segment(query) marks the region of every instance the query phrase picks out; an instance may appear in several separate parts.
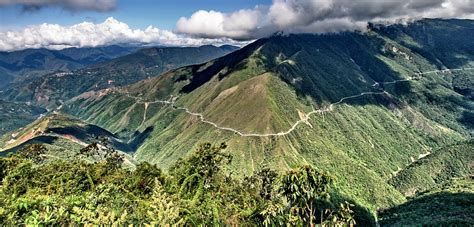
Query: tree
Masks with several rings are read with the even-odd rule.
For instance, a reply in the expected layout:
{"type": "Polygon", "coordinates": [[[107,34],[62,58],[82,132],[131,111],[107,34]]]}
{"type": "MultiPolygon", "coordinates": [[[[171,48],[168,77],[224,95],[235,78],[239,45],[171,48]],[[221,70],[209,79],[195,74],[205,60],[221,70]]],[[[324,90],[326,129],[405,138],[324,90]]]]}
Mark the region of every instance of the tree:
{"type": "Polygon", "coordinates": [[[316,207],[314,206],[317,200],[322,200],[327,201],[329,197],[328,189],[330,184],[332,183],[332,179],[328,176],[315,170],[312,166],[304,166],[294,170],[290,170],[287,174],[283,176],[282,183],[280,190],[289,202],[291,219],[299,223],[307,223],[312,226],[316,223],[316,207]]]}
{"type": "Polygon", "coordinates": [[[33,144],[25,147],[24,147],[18,151],[18,157],[21,158],[30,160],[35,163],[39,163],[45,160],[44,155],[46,154],[47,150],[47,149],[44,145],[40,144],[33,144]]]}
{"type": "Polygon", "coordinates": [[[221,171],[223,166],[230,163],[232,159],[230,155],[223,153],[223,150],[228,146],[223,142],[219,146],[215,146],[209,143],[202,143],[195,152],[187,158],[178,160],[170,169],[170,174],[175,177],[180,188],[180,192],[183,193],[189,189],[193,189],[202,187],[209,191],[219,186],[215,184],[215,178],[221,171]]]}

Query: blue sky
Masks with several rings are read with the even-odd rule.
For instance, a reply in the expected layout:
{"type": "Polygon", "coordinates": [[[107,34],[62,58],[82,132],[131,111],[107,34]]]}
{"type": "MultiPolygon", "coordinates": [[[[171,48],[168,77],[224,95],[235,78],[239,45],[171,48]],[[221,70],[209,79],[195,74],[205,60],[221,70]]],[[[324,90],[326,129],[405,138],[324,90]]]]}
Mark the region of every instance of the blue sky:
{"type": "Polygon", "coordinates": [[[346,31],[365,31],[369,22],[381,22],[386,24],[412,21],[421,18],[459,18],[474,19],[474,0],[172,0],[16,0],[0,0],[0,51],[11,51],[29,48],[43,48],[58,49],[70,47],[89,47],[118,44],[162,45],[173,46],[194,46],[212,44],[216,45],[229,44],[242,46],[256,39],[269,36],[276,32],[325,34],[346,31]],[[81,23],[86,21],[91,23],[81,23]]]}
{"type": "Polygon", "coordinates": [[[150,25],[163,29],[172,30],[175,26],[177,20],[183,16],[187,17],[196,11],[201,10],[213,10],[226,13],[242,9],[251,9],[260,4],[271,4],[271,0],[175,0],[171,1],[157,0],[118,0],[116,9],[111,11],[103,12],[79,11],[73,12],[57,7],[45,7],[40,10],[25,13],[20,5],[0,7],[0,26],[4,29],[18,29],[30,25],[46,23],[65,25],[72,25],[84,21],[89,21],[98,23],[103,21],[109,17],[113,17],[120,21],[127,23],[130,27],[142,29],[150,25]]]}

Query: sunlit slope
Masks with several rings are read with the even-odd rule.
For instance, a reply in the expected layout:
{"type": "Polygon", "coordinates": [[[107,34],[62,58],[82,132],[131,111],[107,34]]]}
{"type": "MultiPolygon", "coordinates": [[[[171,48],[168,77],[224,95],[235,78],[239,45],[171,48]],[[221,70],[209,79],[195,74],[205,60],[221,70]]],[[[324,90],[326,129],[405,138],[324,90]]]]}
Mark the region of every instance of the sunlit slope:
{"type": "MultiPolygon", "coordinates": [[[[247,174],[266,165],[278,169],[284,169],[303,163],[310,163],[334,176],[340,190],[355,201],[373,209],[399,203],[404,200],[403,195],[387,182],[399,171],[429,152],[470,138],[472,131],[469,119],[473,103],[467,92],[459,93],[459,77],[468,83],[474,74],[471,68],[472,56],[467,55],[468,61],[454,70],[441,72],[442,67],[426,56],[373,28],[369,33],[345,33],[329,35],[302,35],[276,36],[260,40],[232,54],[205,64],[182,68],[123,88],[86,93],[73,99],[64,106],[64,111],[105,128],[128,140],[141,132],[150,132],[135,154],[137,160],[155,162],[166,169],[179,158],[186,156],[197,144],[205,141],[226,142],[234,158],[231,169],[239,174],[247,174]]],[[[445,53],[453,58],[458,55],[457,48],[452,48],[453,52],[445,53]]],[[[434,36],[445,32],[441,27],[430,34],[434,36]]]]}

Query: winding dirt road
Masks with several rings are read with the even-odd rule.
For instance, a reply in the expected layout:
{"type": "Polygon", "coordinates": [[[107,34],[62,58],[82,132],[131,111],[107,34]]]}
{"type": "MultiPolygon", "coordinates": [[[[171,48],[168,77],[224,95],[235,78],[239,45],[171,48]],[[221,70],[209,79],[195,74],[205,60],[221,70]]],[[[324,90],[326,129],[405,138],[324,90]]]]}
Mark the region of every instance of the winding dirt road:
{"type": "MultiPolygon", "coordinates": [[[[233,128],[220,126],[216,123],[205,119],[204,115],[201,113],[192,112],[192,111],[185,107],[180,107],[176,106],[175,98],[171,97],[169,100],[165,100],[143,101],[141,97],[132,96],[128,93],[124,94],[128,97],[136,100],[136,103],[145,104],[145,112],[142,124],[146,121],[146,113],[148,105],[154,103],[159,103],[167,105],[171,105],[173,109],[177,110],[181,110],[192,116],[198,117],[201,122],[210,125],[219,130],[232,132],[240,136],[245,137],[260,137],[283,136],[287,135],[297,129],[300,124],[304,124],[311,119],[311,115],[324,113],[332,111],[334,106],[342,103],[347,100],[357,98],[368,95],[389,95],[389,93],[385,91],[375,92],[367,91],[369,92],[363,92],[355,95],[344,97],[337,101],[323,108],[317,109],[307,113],[305,117],[295,122],[292,127],[285,131],[274,133],[267,133],[263,134],[259,133],[249,133],[243,132],[233,128]]],[[[415,76],[405,79],[397,80],[386,82],[376,82],[371,86],[375,87],[381,85],[385,85],[398,83],[421,79],[423,75],[437,73],[471,70],[474,70],[474,68],[458,68],[456,69],[450,69],[438,70],[423,72],[415,73],[415,76]]]]}

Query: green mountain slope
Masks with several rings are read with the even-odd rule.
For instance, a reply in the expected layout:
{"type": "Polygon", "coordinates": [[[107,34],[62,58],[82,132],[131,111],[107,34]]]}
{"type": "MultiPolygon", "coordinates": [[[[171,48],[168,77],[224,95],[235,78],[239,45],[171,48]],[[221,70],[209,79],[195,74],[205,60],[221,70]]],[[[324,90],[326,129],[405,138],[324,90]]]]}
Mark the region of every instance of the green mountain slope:
{"type": "Polygon", "coordinates": [[[474,195],[474,178],[463,178],[455,179],[447,183],[417,197],[410,199],[405,203],[395,207],[385,210],[381,210],[379,214],[379,224],[382,226],[417,226],[421,225],[426,226],[472,226],[474,223],[474,195]]]}
{"type": "Polygon", "coordinates": [[[426,158],[421,157],[418,161],[414,162],[396,174],[397,175],[388,182],[395,187],[401,192],[408,196],[412,196],[416,193],[428,190],[444,184],[451,180],[449,179],[466,176],[474,176],[474,140],[463,142],[457,144],[445,147],[432,153],[428,153],[426,158]]]}
{"type": "Polygon", "coordinates": [[[310,163],[335,177],[341,192],[356,202],[373,210],[378,207],[387,207],[404,201],[404,195],[387,182],[400,170],[411,164],[413,158],[469,138],[472,134],[471,116],[474,105],[468,92],[460,92],[459,86],[468,88],[473,74],[474,52],[465,51],[462,43],[451,42],[448,38],[435,40],[450,43],[449,51],[442,58],[420,51],[425,44],[409,31],[423,30],[429,37],[443,36],[455,24],[460,35],[469,36],[473,22],[457,26],[458,21],[425,20],[408,26],[375,27],[367,33],[346,33],[323,35],[300,35],[276,36],[260,40],[229,55],[204,64],[182,68],[138,83],[128,87],[87,93],[75,98],[64,106],[64,111],[105,128],[126,139],[146,130],[153,130],[135,153],[136,160],[154,162],[167,169],[178,158],[185,156],[199,143],[205,141],[225,141],[234,157],[233,170],[241,174],[249,174],[265,165],[278,169],[286,169],[302,163],[310,163]],[[462,54],[464,60],[461,65],[456,61],[462,54]],[[454,69],[449,71],[440,71],[446,68],[454,69]]]}
{"type": "Polygon", "coordinates": [[[156,76],[168,70],[187,65],[201,63],[224,55],[236,49],[235,47],[225,46],[221,47],[209,46],[204,46],[200,47],[187,47],[183,48],[177,47],[151,48],[143,49],[134,53],[93,65],[86,68],[70,72],[58,72],[47,74],[42,76],[16,82],[7,87],[0,95],[3,99],[21,102],[30,102],[37,105],[49,108],[55,108],[61,105],[65,101],[84,92],[92,90],[98,90],[110,87],[127,85],[149,77],[156,76]]]}

